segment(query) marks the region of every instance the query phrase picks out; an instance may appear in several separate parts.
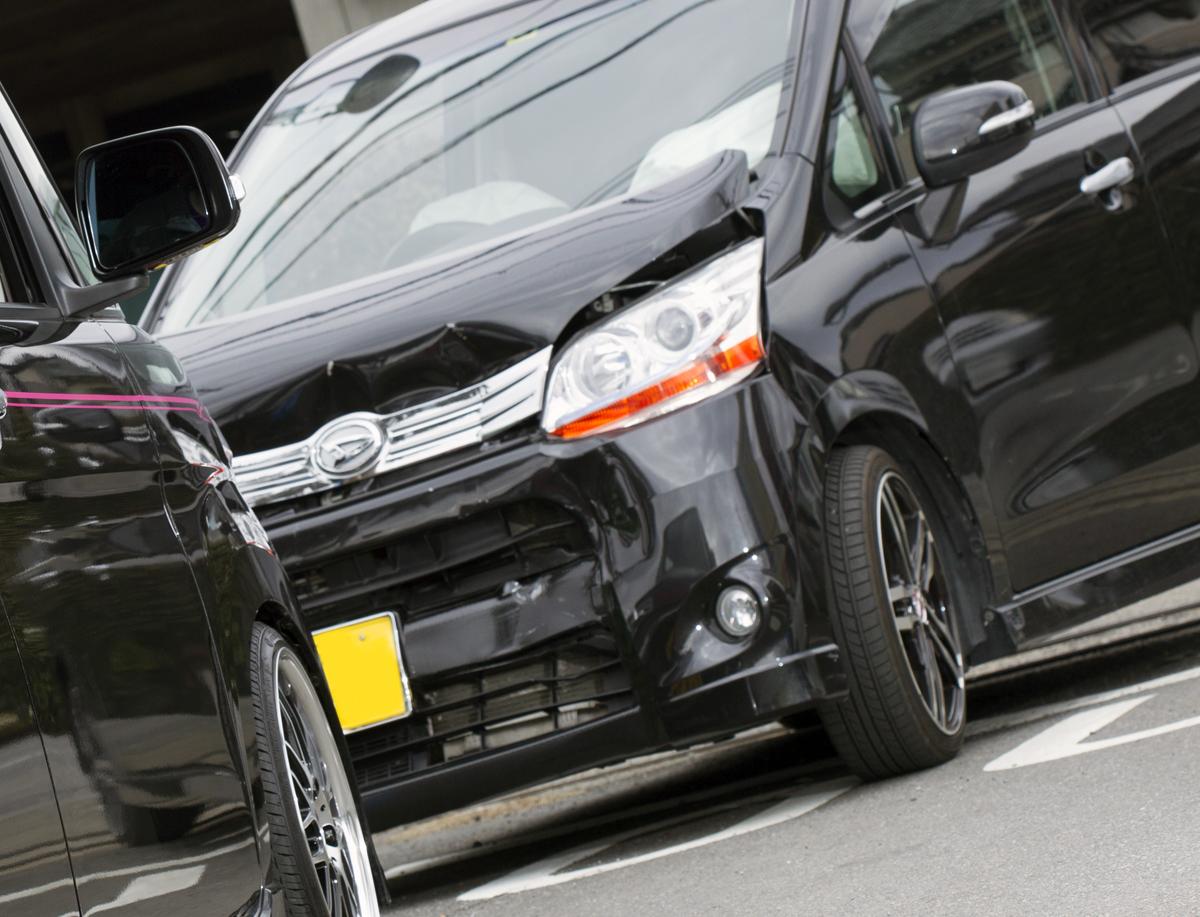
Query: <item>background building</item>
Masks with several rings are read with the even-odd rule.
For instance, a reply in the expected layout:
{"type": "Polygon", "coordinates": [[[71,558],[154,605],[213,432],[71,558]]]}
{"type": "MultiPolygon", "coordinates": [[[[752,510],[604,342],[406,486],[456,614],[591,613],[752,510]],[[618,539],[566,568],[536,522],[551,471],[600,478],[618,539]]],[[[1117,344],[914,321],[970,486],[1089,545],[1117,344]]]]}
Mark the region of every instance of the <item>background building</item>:
{"type": "Polygon", "coordinates": [[[82,148],[110,137],[184,122],[204,128],[227,153],[255,112],[283,80],[311,54],[348,33],[407,9],[418,0],[119,0],[0,0],[0,29],[4,51],[0,58],[0,78],[63,189],[70,192],[74,159],[82,148]]]}
{"type": "MultiPolygon", "coordinates": [[[[192,124],[206,131],[226,154],[276,87],[310,55],[347,34],[408,9],[420,0],[119,0],[0,0],[0,34],[3,38],[0,79],[68,200],[73,198],[74,161],[81,149],[109,138],[175,124],[192,124]]],[[[150,291],[121,303],[131,321],[141,315],[150,291]]]]}

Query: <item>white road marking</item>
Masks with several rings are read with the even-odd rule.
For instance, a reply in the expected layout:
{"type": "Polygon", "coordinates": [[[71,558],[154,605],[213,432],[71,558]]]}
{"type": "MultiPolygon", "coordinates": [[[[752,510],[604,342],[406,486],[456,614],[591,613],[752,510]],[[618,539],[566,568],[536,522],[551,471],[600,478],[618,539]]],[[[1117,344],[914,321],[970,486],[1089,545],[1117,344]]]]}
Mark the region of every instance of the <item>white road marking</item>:
{"type": "Polygon", "coordinates": [[[1200,666],[1119,689],[1012,713],[981,720],[968,725],[967,736],[977,736],[1005,730],[1062,714],[1135,695],[1200,678],[1200,666]]]}
{"type": "Polygon", "coordinates": [[[1189,728],[1200,726],[1200,717],[1194,717],[1157,727],[1123,735],[1089,742],[1085,740],[1157,695],[1147,694],[1142,696],[1079,713],[1053,725],[985,766],[984,771],[995,771],[1019,768],[1112,748],[1156,737],[1189,728]]]}
{"type": "Polygon", "coordinates": [[[858,780],[847,778],[811,787],[758,814],[721,831],[685,842],[634,856],[575,870],[564,871],[572,864],[589,858],[625,841],[702,817],[702,813],[691,813],[660,821],[553,855],[460,895],[458,901],[479,901],[556,885],[625,868],[696,849],[780,824],[807,814],[858,785],[858,780]]]}

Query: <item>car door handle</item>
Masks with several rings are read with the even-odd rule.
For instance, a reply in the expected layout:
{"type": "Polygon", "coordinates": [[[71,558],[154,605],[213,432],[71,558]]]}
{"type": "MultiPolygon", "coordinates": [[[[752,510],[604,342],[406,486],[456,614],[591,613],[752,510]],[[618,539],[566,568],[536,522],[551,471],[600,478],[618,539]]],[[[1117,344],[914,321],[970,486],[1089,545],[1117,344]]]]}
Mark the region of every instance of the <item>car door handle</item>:
{"type": "Polygon", "coordinates": [[[1122,157],[1113,161],[1096,172],[1083,178],[1080,185],[1081,192],[1086,195],[1098,195],[1126,185],[1133,181],[1135,174],[1135,168],[1131,159],[1127,157],[1122,157]]]}

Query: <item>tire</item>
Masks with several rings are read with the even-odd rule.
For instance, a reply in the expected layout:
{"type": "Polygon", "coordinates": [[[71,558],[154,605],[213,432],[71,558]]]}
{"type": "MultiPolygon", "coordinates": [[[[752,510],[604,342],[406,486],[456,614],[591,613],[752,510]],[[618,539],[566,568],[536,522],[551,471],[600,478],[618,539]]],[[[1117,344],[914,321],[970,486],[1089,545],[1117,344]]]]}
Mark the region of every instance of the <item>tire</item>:
{"type": "Polygon", "coordinates": [[[963,655],[952,578],[944,574],[937,544],[949,542],[935,503],[914,472],[904,469],[884,451],[867,445],[835,450],[829,463],[825,495],[825,521],[832,627],[847,673],[849,697],[819,707],[820,718],[842,760],[859,776],[873,781],[942,764],[956,756],[962,745],[966,719],[963,655]]]}
{"type": "Polygon", "coordinates": [[[359,817],[349,778],[330,724],[301,659],[278,632],[260,623],[252,631],[251,662],[252,699],[265,805],[269,820],[273,859],[283,887],[289,917],[378,917],[379,912],[365,827],[359,817]]]}

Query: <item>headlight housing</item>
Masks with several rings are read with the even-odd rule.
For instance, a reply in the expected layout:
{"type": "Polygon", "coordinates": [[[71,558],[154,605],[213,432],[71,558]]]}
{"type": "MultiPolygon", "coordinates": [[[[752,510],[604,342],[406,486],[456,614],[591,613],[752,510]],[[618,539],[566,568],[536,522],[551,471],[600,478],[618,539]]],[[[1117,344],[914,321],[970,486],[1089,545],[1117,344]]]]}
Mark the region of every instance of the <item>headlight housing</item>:
{"type": "Polygon", "coordinates": [[[565,347],[551,374],[542,421],[543,428],[554,437],[569,439],[625,428],[717,394],[750,375],[765,358],[761,329],[763,241],[756,240],[742,245],[602,323],[592,326],[565,347]]]}

